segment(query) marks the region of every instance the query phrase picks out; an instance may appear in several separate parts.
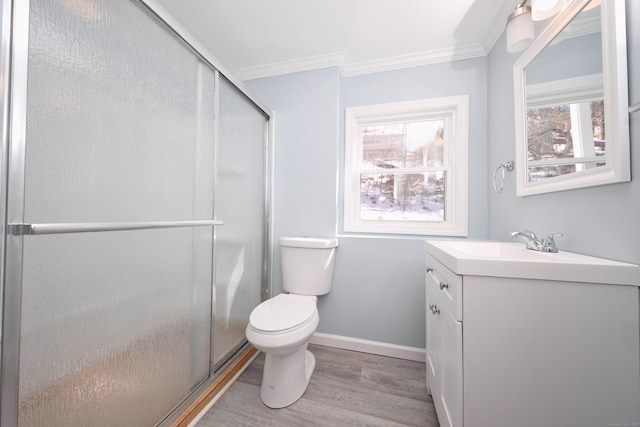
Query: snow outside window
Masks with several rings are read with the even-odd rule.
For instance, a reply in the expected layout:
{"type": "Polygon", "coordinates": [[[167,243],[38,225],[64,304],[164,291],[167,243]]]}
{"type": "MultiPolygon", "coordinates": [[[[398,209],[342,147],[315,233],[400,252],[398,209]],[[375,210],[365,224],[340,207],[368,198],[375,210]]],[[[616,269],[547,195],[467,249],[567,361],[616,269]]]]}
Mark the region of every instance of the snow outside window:
{"type": "Polygon", "coordinates": [[[399,234],[467,236],[468,96],[443,98],[350,108],[346,109],[345,138],[344,231],[399,234]]]}

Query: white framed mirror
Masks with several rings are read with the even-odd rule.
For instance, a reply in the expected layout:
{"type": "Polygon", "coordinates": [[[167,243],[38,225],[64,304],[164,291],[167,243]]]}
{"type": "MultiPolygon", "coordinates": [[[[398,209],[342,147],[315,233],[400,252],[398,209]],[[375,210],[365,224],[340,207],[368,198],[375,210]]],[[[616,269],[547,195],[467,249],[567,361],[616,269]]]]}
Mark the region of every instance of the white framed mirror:
{"type": "Polygon", "coordinates": [[[523,196],[621,182],[630,181],[629,130],[625,10],[624,0],[574,0],[558,15],[549,24],[514,65],[516,149],[515,163],[517,196],[523,196]]]}

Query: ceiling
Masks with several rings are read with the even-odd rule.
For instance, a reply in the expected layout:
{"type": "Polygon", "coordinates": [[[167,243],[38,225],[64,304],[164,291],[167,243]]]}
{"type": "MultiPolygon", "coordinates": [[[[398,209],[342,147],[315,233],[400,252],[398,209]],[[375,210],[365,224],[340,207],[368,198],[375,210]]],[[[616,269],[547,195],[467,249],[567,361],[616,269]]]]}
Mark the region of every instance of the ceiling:
{"type": "Polygon", "coordinates": [[[329,66],[338,66],[344,76],[475,57],[487,55],[505,28],[506,20],[518,0],[238,0],[155,0],[228,70],[241,80],[263,77],[329,66]]]}

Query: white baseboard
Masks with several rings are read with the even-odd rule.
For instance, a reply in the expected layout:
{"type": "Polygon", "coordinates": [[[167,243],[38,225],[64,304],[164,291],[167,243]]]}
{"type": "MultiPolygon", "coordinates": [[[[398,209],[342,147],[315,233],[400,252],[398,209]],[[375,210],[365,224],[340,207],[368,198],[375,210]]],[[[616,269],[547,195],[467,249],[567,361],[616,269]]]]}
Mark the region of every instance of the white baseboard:
{"type": "Polygon", "coordinates": [[[426,353],[424,348],[419,348],[385,343],[322,333],[314,333],[309,343],[337,348],[362,352],[397,358],[422,362],[426,362],[426,353]]]}

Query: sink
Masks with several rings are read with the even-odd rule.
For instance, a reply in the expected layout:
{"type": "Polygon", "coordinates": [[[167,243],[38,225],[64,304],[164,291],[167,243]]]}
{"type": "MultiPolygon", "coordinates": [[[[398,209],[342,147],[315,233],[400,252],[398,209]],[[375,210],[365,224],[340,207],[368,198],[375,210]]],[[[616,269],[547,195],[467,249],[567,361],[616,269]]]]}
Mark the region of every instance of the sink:
{"type": "Polygon", "coordinates": [[[458,275],[469,275],[522,278],[609,284],[639,285],[640,281],[640,266],[636,265],[563,251],[556,253],[539,252],[527,249],[524,243],[488,241],[444,240],[426,241],[426,251],[458,275]]]}
{"type": "Polygon", "coordinates": [[[432,242],[439,247],[444,248],[451,252],[462,253],[460,256],[467,258],[487,258],[520,259],[528,256],[525,245],[520,244],[489,241],[444,241],[440,242],[432,242]]]}

